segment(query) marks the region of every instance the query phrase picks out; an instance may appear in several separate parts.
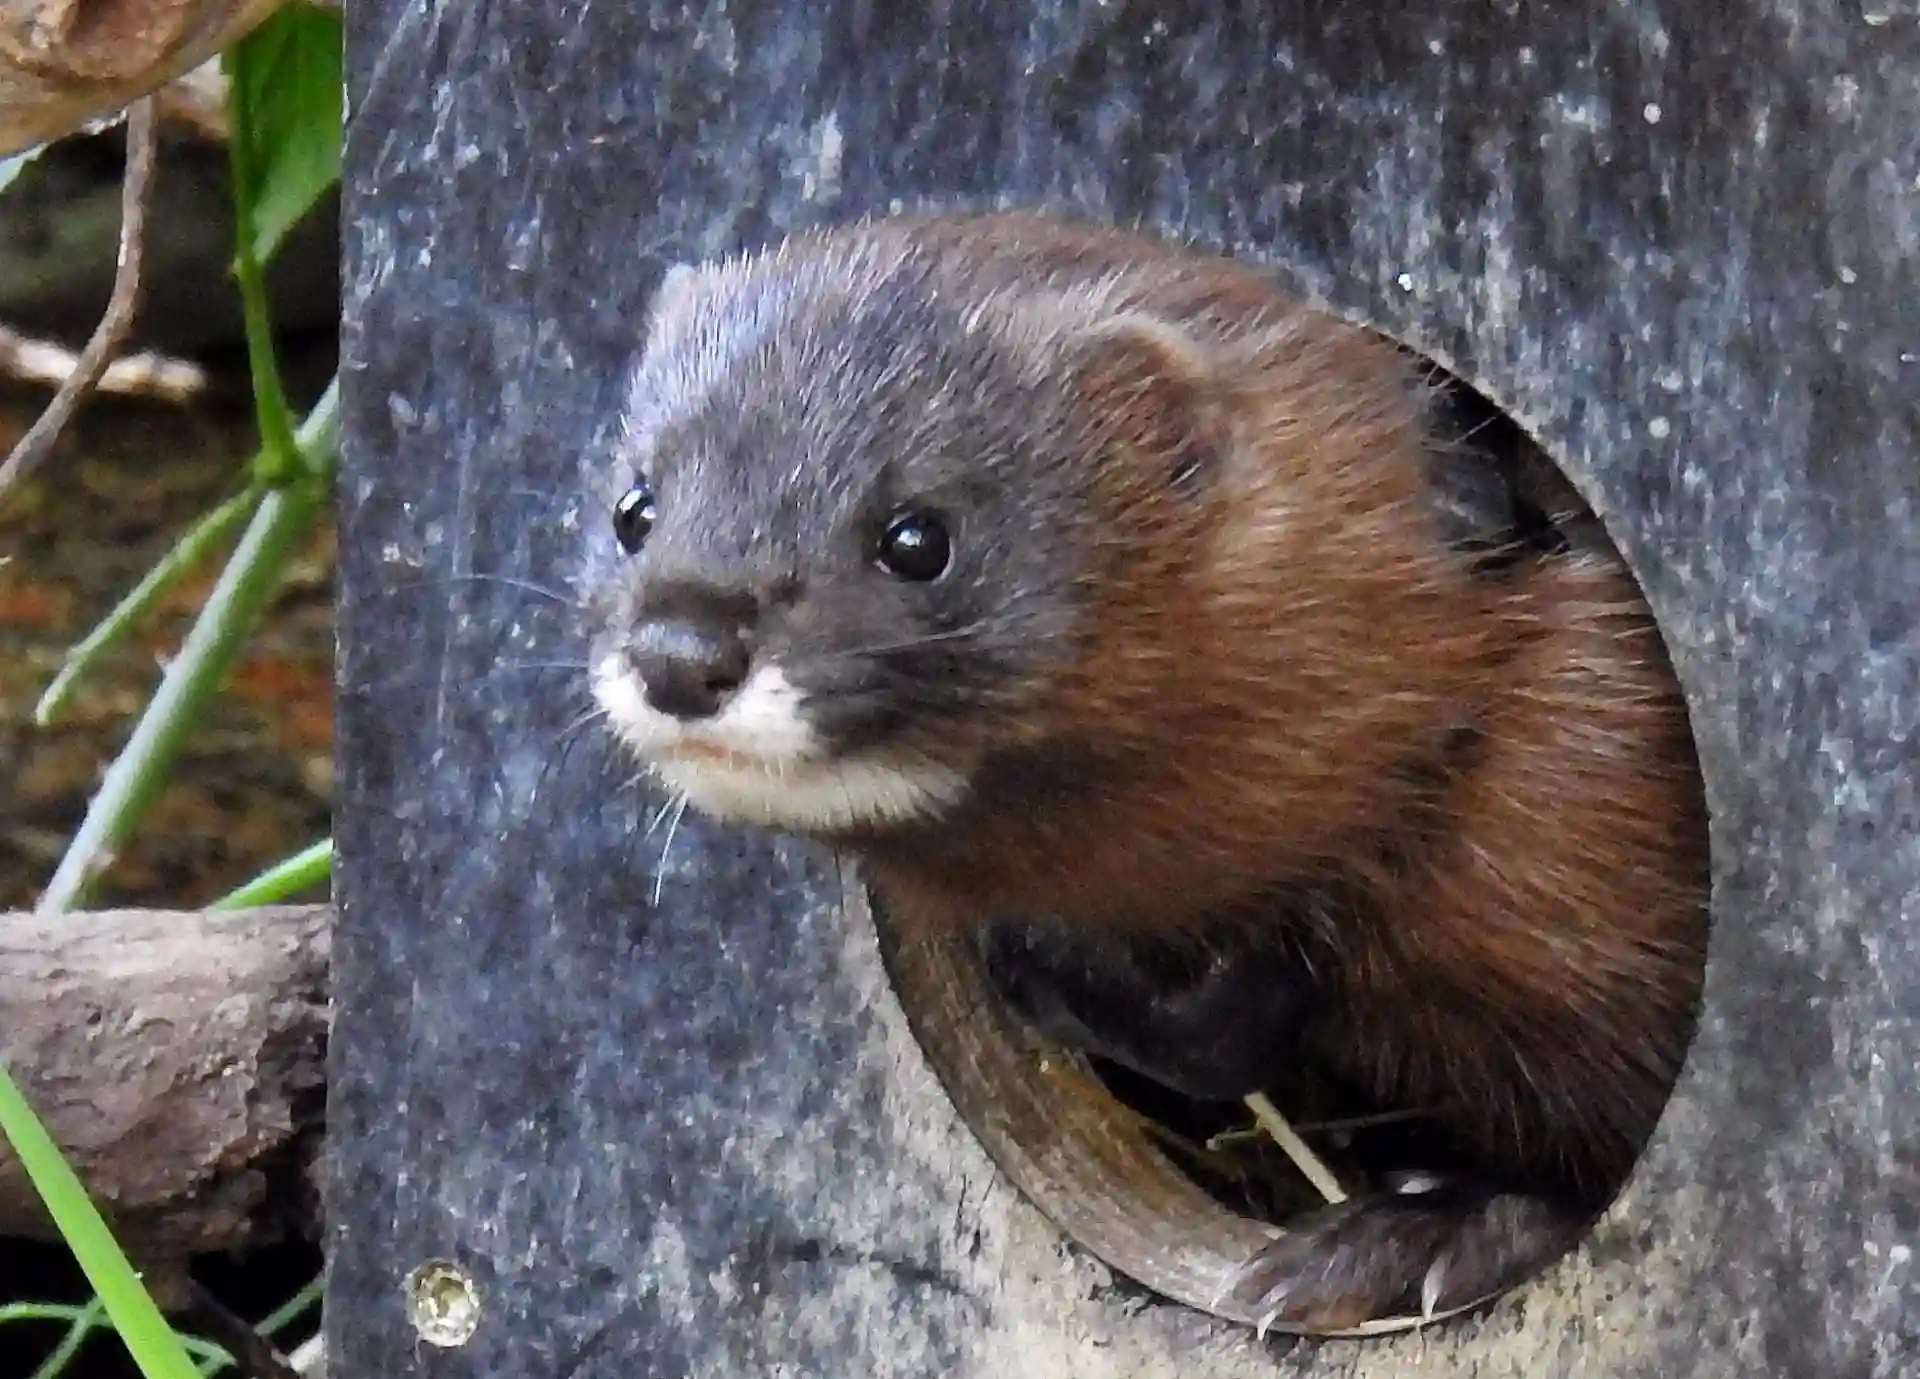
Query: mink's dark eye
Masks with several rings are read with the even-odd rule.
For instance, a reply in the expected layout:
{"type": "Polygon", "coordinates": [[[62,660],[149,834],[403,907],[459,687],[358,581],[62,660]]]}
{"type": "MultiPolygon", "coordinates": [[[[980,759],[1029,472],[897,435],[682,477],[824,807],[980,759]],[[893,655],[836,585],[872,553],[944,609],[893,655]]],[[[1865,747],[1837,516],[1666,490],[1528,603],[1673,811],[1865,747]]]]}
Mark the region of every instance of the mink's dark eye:
{"type": "Polygon", "coordinates": [[[656,515],[654,496],[650,487],[643,481],[639,481],[618,500],[613,511],[613,524],[617,541],[628,554],[639,554],[654,526],[656,515]]]}
{"type": "Polygon", "coordinates": [[[894,518],[883,533],[877,551],[878,564],[899,578],[915,582],[929,582],[939,577],[947,568],[952,554],[951,538],[944,524],[937,517],[924,513],[909,512],[894,518]]]}

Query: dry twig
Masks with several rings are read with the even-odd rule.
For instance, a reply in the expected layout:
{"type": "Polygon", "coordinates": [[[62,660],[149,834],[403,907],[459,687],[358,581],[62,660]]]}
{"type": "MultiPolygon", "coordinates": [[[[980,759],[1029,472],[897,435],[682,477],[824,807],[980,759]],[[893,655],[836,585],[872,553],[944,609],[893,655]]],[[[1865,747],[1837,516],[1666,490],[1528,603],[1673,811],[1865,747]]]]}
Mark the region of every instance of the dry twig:
{"type": "Polygon", "coordinates": [[[122,220],[118,266],[107,308],[74,369],[29,431],[21,438],[0,468],[0,496],[44,462],[75,411],[98,382],[127,337],[137,313],[142,286],[146,220],[157,153],[157,121],[153,99],[145,97],[129,108],[127,119],[127,151],[122,193],[122,220]]]}
{"type": "MultiPolygon", "coordinates": [[[[102,394],[143,397],[182,404],[198,396],[207,386],[207,372],[197,363],[146,351],[113,359],[97,382],[95,391],[102,394]]],[[[56,343],[35,339],[0,324],[0,373],[17,381],[56,388],[63,385],[80,367],[80,355],[56,343]]]]}

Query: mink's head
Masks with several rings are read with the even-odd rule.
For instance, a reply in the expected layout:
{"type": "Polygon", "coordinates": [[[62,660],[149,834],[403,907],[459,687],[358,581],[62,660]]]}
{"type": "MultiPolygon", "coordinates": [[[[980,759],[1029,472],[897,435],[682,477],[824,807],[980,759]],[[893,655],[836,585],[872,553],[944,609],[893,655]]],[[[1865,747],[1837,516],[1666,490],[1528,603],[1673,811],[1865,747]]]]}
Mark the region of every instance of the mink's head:
{"type": "Polygon", "coordinates": [[[829,835],[936,817],[965,798],[975,771],[992,755],[1045,745],[1065,686],[1089,670],[1114,591],[1181,542],[1206,460],[1189,426],[1187,356],[1171,330],[1080,297],[971,288],[965,275],[900,243],[847,232],[797,241],[757,258],[673,273],[661,290],[627,401],[621,439],[595,493],[603,513],[586,572],[593,691],[617,736],[667,784],[713,817],[829,835]]]}

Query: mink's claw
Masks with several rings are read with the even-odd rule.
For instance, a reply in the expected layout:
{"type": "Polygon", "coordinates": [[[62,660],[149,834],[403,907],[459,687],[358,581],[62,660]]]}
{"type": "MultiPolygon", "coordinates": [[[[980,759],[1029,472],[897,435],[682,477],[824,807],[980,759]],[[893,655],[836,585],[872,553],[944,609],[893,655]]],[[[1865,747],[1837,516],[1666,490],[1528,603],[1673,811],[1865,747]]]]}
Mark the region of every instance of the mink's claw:
{"type": "Polygon", "coordinates": [[[1584,1231],[1588,1216],[1548,1199],[1496,1191],[1478,1185],[1449,1183],[1420,1193],[1367,1195],[1320,1209],[1279,1236],[1246,1264],[1229,1292],[1233,1299],[1259,1318],[1260,1331],[1335,1332],[1396,1318],[1427,1320],[1481,1303],[1525,1280],[1571,1249],[1584,1231]]]}

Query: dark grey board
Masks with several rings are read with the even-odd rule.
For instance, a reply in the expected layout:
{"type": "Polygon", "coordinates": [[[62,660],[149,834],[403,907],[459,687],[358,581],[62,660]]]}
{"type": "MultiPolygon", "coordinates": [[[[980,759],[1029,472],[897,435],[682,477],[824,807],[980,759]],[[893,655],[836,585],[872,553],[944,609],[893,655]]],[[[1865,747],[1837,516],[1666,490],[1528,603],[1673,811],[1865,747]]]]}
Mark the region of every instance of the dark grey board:
{"type": "Polygon", "coordinates": [[[332,1376],[846,1376],[1590,1376],[1865,1379],[1920,1373],[1920,742],[1920,12],[1911,0],[1372,4],[746,0],[701,4],[359,0],[349,8],[337,1018],[333,1051],[330,1332],[332,1376]],[[646,828],[659,803],[576,717],[586,704],[562,607],[508,581],[561,584],[582,540],[581,464],[609,434],[641,313],[663,266],[879,208],[993,201],[1147,222],[1272,263],[1322,303],[1387,330],[1466,375],[1543,439],[1612,527],[1668,632],[1693,708],[1714,819],[1716,925],[1705,1022],[1677,1099],[1628,1194],[1585,1251],[1479,1319],[1396,1340],[1277,1344],[1143,1295],[1061,1238],[992,1168],[927,1071],[880,971],[867,912],[824,856],[685,818],[646,828]],[[406,1310],[408,1271],[439,1258],[478,1285],[477,1327],[454,1346],[423,1340],[406,1310]]]}

